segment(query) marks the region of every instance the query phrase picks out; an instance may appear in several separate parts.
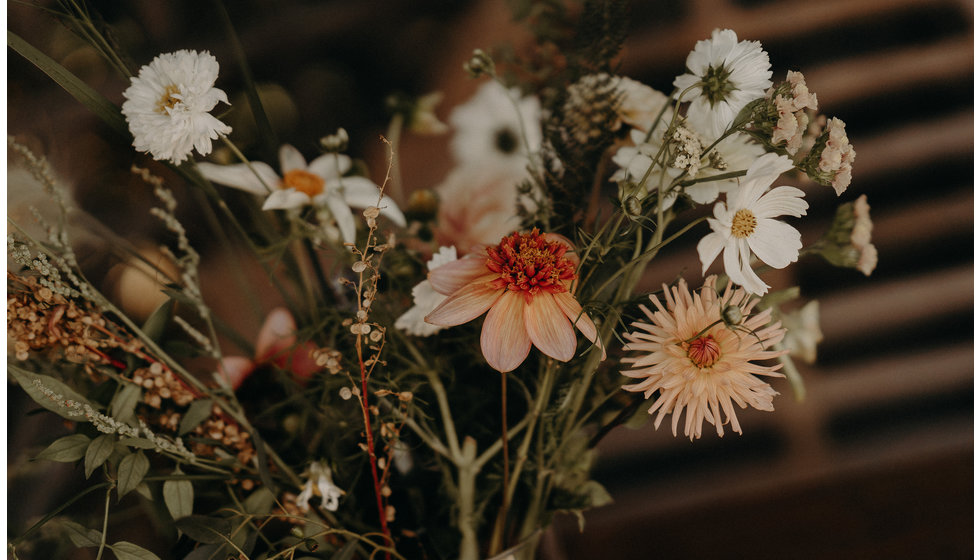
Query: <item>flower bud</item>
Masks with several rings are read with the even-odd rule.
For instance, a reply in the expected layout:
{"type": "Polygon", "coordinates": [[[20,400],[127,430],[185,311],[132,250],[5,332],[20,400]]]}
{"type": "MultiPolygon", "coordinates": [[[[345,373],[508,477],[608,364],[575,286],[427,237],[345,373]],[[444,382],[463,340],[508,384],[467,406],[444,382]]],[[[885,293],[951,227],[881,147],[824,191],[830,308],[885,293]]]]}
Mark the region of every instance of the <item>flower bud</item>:
{"type": "Polygon", "coordinates": [[[480,77],[485,74],[491,76],[495,75],[495,66],[493,61],[487,53],[480,49],[475,49],[470,59],[462,65],[464,69],[472,78],[480,77]]]}
{"type": "Polygon", "coordinates": [[[347,150],[349,143],[349,136],[347,132],[344,128],[339,128],[335,134],[325,136],[320,139],[321,148],[328,153],[341,153],[347,150]]]}

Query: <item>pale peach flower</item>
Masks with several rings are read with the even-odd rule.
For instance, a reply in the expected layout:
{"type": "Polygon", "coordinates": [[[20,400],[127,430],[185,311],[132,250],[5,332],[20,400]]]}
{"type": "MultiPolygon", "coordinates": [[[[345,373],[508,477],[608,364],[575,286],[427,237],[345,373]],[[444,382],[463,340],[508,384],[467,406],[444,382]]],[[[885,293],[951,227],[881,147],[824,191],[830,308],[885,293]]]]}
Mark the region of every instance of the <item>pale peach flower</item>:
{"type": "Polygon", "coordinates": [[[502,372],[513,371],[527,358],[532,344],[549,356],[561,361],[569,361],[575,355],[576,339],[573,324],[591,341],[599,345],[605,355],[598,337],[596,326],[571,293],[570,288],[579,262],[568,239],[556,234],[541,234],[536,228],[528,233],[514,233],[501,239],[498,245],[486,248],[483,256],[472,253],[465,258],[445,264],[429,273],[429,279],[434,290],[450,296],[424,318],[428,323],[444,326],[453,326],[465,323],[487,313],[481,336],[481,349],[490,366],[502,372]]]}
{"type": "Polygon", "coordinates": [[[274,308],[267,316],[258,334],[254,359],[240,356],[225,356],[219,363],[218,372],[233,389],[237,389],[258,367],[264,364],[272,364],[291,373],[298,382],[304,383],[319,369],[311,355],[316,346],[311,342],[298,343],[296,334],[297,326],[291,313],[284,308],[274,308]]]}
{"type": "Polygon", "coordinates": [[[649,320],[632,322],[633,331],[624,334],[628,342],[623,349],[642,353],[622,360],[634,368],[621,373],[640,382],[622,387],[628,391],[643,392],[647,399],[657,394],[656,400],[648,410],[649,414],[658,413],[654,423],[658,429],[666,414],[672,414],[672,429],[675,437],[682,412],[687,408],[683,433],[692,439],[700,437],[704,420],[715,426],[718,436],[724,436],[723,425],[730,422],[732,430],[741,434],[733,403],[744,409],[748,405],[758,410],[773,411],[772,398],[778,393],[757,375],[783,377],[778,371],[782,364],[762,365],[753,362],[776,358],[785,352],[770,349],[784,338],[785,331],[778,322],[769,326],[771,310],[749,315],[759,300],[740,288],[733,291],[731,281],[721,296],[715,291],[716,276],[709,276],[699,292],[690,292],[684,279],[675,287],[664,286],[665,307],[656,296],[649,296],[658,311],[652,312],[644,305],[639,306],[649,320]]]}
{"type": "Polygon", "coordinates": [[[492,244],[520,226],[517,210],[519,196],[517,186],[526,176],[506,169],[480,165],[465,165],[456,168],[434,189],[440,200],[434,232],[435,240],[440,246],[455,246],[462,253],[468,253],[474,246],[492,244]]]}

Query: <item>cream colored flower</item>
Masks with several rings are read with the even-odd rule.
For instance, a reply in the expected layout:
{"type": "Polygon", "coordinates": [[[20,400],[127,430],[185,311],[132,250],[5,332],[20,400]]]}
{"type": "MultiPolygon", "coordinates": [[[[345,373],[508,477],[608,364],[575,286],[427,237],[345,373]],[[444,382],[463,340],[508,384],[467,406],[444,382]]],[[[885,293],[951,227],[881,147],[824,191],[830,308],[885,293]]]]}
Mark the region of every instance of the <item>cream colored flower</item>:
{"type": "Polygon", "coordinates": [[[540,151],[542,140],[540,103],[536,97],[522,96],[517,88],[507,89],[495,81],[489,81],[483,85],[469,101],[456,107],[448,117],[454,132],[450,145],[451,151],[457,162],[463,165],[489,166],[516,173],[524,173],[531,158],[540,151]]]}
{"type": "MultiPolygon", "coordinates": [[[[415,336],[429,336],[446,328],[426,322],[424,318],[444,301],[448,296],[436,291],[427,278],[421,282],[412,289],[412,293],[414,305],[396,320],[395,327],[415,336]]],[[[427,267],[430,272],[446,264],[457,260],[456,247],[441,247],[427,263],[427,267]]]]}
{"type": "Polygon", "coordinates": [[[307,480],[296,501],[297,506],[304,512],[308,512],[310,508],[308,502],[314,496],[321,497],[321,507],[330,511],[336,511],[339,506],[339,499],[346,493],[332,482],[331,468],[322,460],[311,464],[307,472],[307,480]]]}
{"type": "Polygon", "coordinates": [[[812,300],[798,310],[782,314],[780,319],[787,332],[783,342],[783,346],[791,356],[797,357],[809,364],[815,363],[817,346],[823,339],[823,334],[820,328],[819,319],[819,304],[818,300],[812,300]]]}
{"type": "Polygon", "coordinates": [[[755,361],[775,359],[784,352],[770,349],[782,340],[785,330],[777,323],[769,326],[771,310],[750,315],[758,300],[741,289],[732,290],[731,282],[721,296],[714,289],[716,277],[707,278],[699,292],[691,293],[683,279],[674,287],[663,286],[666,308],[656,296],[649,296],[657,310],[653,313],[644,305],[639,306],[650,322],[638,321],[631,324],[634,330],[624,335],[628,342],[623,349],[640,355],[623,358],[623,364],[633,364],[622,374],[640,381],[623,387],[626,391],[643,392],[647,399],[657,395],[648,413],[658,413],[654,424],[658,429],[666,414],[672,414],[672,431],[676,437],[681,415],[685,408],[684,434],[692,439],[700,438],[704,421],[714,426],[719,437],[724,435],[723,425],[730,422],[732,431],[742,433],[733,405],[767,411],[773,411],[772,398],[779,393],[757,376],[783,377],[777,371],[782,365],[759,365],[755,361]]]}
{"type": "Polygon", "coordinates": [[[121,108],[134,138],[133,146],[139,151],[149,152],[155,160],[167,160],[179,164],[188,158],[194,148],[203,156],[212,151],[212,141],[231,132],[232,128],[208,113],[220,102],[228,103],[227,95],[220,89],[213,87],[218,75],[219,65],[215,57],[206,51],[181,50],[176,52],[161,54],[140,69],[138,77],[131,77],[131,86],[122,94],[126,99],[121,108]]]}

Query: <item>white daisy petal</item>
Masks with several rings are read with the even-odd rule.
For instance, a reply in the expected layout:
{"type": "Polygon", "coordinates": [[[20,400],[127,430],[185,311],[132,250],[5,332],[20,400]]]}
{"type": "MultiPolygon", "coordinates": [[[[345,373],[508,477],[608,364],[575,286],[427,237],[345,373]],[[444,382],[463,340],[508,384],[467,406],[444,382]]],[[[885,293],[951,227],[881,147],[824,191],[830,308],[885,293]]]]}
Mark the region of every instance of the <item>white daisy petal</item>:
{"type": "Polygon", "coordinates": [[[333,179],[341,177],[350,170],[352,163],[350,156],[342,154],[324,154],[314,159],[309,165],[306,170],[327,180],[333,179]]]}
{"type": "Polygon", "coordinates": [[[247,164],[218,165],[207,162],[197,163],[197,168],[205,178],[212,182],[258,194],[269,194],[278,187],[280,180],[278,176],[272,168],[263,162],[252,162],[247,164]]]}
{"type": "Polygon", "coordinates": [[[345,177],[335,182],[328,183],[328,189],[339,191],[349,206],[357,208],[365,208],[378,206],[382,214],[401,227],[405,227],[407,223],[403,214],[392,199],[386,195],[379,200],[380,189],[375,183],[363,177],[345,177]]]}
{"type": "Polygon", "coordinates": [[[800,233],[794,228],[786,223],[770,219],[762,219],[758,222],[754,234],[748,238],[748,244],[754,254],[766,264],[776,269],[784,268],[793,262],[797,261],[802,244],[800,233]]]}
{"type": "Polygon", "coordinates": [[[280,167],[282,173],[285,174],[294,170],[306,170],[306,161],[302,154],[293,145],[285,144],[280,147],[279,153],[280,167]]]}
{"type": "Polygon", "coordinates": [[[317,203],[325,204],[329,209],[341,233],[342,238],[344,242],[351,243],[355,242],[356,226],[355,221],[350,208],[342,196],[339,193],[329,192],[325,195],[318,196],[317,203]]]}
{"type": "Polygon", "coordinates": [[[294,189],[284,189],[273,192],[265,201],[262,208],[263,210],[286,209],[298,208],[310,204],[311,200],[309,196],[294,189]]]}

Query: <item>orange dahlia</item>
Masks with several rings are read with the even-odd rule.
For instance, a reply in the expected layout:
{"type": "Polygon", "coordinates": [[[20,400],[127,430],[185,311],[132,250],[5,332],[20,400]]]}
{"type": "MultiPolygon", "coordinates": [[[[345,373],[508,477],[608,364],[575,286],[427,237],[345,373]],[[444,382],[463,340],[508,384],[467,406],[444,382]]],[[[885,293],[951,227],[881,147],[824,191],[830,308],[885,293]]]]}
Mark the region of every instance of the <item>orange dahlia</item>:
{"type": "Polygon", "coordinates": [[[537,228],[527,233],[516,232],[502,238],[498,245],[487,247],[484,254],[474,251],[465,258],[446,264],[429,272],[429,280],[435,290],[450,297],[425,317],[425,321],[439,326],[453,326],[465,323],[487,313],[481,335],[481,349],[490,366],[502,372],[513,371],[527,358],[532,344],[549,356],[561,361],[568,361],[574,356],[576,347],[575,327],[602,349],[594,322],[583,311],[570,290],[579,261],[568,239],[558,234],[542,234],[537,228]]]}

